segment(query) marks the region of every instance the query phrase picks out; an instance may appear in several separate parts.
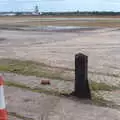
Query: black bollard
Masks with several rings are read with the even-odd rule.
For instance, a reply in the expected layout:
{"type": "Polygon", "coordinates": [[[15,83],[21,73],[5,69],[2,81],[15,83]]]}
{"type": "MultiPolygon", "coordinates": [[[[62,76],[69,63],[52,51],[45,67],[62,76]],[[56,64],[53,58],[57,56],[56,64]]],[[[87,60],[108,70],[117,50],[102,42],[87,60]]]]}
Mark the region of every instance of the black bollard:
{"type": "Polygon", "coordinates": [[[89,87],[88,78],[88,56],[87,56],[83,54],[79,53],[80,54],[76,54],[75,57],[75,88],[74,95],[79,98],[84,99],[91,99],[91,95],[89,87]]]}

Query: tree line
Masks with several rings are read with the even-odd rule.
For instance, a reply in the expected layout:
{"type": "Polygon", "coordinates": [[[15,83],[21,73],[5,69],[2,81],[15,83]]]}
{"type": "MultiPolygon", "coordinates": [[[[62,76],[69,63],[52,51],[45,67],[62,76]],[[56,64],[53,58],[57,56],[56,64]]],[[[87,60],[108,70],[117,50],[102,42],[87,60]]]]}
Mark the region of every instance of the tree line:
{"type": "Polygon", "coordinates": [[[94,16],[95,15],[99,16],[103,16],[106,15],[104,16],[108,15],[108,16],[112,15],[113,16],[120,15],[120,12],[116,12],[110,11],[109,12],[105,11],[101,12],[97,11],[89,12],[83,12],[78,11],[74,12],[42,12],[42,15],[49,15],[62,16],[68,16],[66,15],[70,16],[68,15],[73,16],[94,16]]]}

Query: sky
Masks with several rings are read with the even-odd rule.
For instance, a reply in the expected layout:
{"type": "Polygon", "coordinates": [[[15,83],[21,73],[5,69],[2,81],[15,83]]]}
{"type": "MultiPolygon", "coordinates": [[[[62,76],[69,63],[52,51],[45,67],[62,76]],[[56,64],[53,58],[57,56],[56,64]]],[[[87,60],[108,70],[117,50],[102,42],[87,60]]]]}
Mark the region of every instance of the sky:
{"type": "Polygon", "coordinates": [[[119,13],[120,9],[120,0],[0,0],[0,11],[34,11],[34,6],[37,5],[39,6],[39,11],[44,12],[51,12],[68,11],[78,11],[76,10],[83,11],[118,11],[119,13]]]}

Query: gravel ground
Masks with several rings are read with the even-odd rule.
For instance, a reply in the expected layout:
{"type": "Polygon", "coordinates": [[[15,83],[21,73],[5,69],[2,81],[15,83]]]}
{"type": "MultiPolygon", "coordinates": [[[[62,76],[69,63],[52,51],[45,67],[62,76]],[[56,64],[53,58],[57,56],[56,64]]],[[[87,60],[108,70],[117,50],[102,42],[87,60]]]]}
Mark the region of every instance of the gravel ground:
{"type": "MultiPolygon", "coordinates": [[[[54,92],[61,93],[72,93],[74,90],[74,81],[70,81],[58,80],[54,80],[46,78],[42,78],[33,76],[25,76],[12,73],[4,73],[3,76],[4,74],[5,81],[9,81],[13,83],[23,84],[31,88],[36,89],[36,88],[45,90],[50,91],[54,93],[54,92]],[[51,84],[49,85],[43,85],[39,84],[41,83],[41,80],[49,80],[51,84]]],[[[95,92],[96,96],[99,96],[103,98],[108,101],[113,102],[114,105],[116,105],[120,106],[120,90],[115,90],[111,91],[100,91],[95,92]]]]}
{"type": "Polygon", "coordinates": [[[120,58],[119,52],[120,50],[120,31],[116,28],[105,28],[107,29],[102,29],[90,31],[90,32],[86,31],[78,33],[74,32],[70,33],[62,33],[50,32],[24,31],[1,30],[0,33],[0,39],[1,37],[0,46],[0,58],[16,58],[24,60],[31,60],[39,62],[43,62],[52,66],[64,67],[69,68],[74,68],[74,55],[79,52],[81,52],[89,56],[89,71],[95,72],[99,72],[105,75],[100,76],[100,75],[91,76],[96,80],[97,79],[98,81],[102,79],[102,81],[107,81],[114,85],[114,83],[118,84],[120,83],[119,78],[120,76],[120,62],[119,64],[120,58]],[[108,77],[105,76],[109,74],[109,75],[112,75],[108,77]],[[115,77],[115,76],[119,76],[119,77],[115,77]]]}
{"type": "Polygon", "coordinates": [[[71,93],[74,89],[74,82],[72,81],[56,80],[54,80],[46,78],[42,78],[31,76],[27,76],[19,75],[11,73],[4,73],[4,77],[6,81],[9,81],[17,83],[23,84],[31,88],[41,88],[49,91],[53,91],[57,92],[55,91],[62,93],[62,92],[67,93],[71,93]],[[49,85],[41,85],[41,80],[49,80],[51,84],[49,85]]]}

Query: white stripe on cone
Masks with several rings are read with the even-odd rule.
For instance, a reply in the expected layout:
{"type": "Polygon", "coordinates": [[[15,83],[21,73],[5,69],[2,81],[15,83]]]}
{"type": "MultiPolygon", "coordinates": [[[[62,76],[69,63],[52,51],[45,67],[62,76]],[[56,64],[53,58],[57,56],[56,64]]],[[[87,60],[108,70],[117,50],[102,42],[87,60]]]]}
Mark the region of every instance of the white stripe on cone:
{"type": "Polygon", "coordinates": [[[2,84],[0,87],[0,109],[5,109],[6,105],[5,107],[5,102],[4,89],[2,84]]]}

